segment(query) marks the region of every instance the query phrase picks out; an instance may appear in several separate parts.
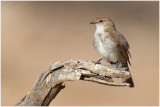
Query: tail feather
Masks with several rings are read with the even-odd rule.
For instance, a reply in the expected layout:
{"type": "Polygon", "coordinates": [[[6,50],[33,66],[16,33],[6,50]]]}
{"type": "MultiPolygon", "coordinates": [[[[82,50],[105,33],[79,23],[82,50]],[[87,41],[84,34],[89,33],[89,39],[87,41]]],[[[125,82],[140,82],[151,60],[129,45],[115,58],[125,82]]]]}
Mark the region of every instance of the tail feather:
{"type": "MultiPolygon", "coordinates": [[[[133,88],[134,87],[134,83],[132,78],[131,73],[130,74],[130,78],[124,81],[130,84],[130,86],[128,87],[133,88]]],[[[130,69],[129,71],[129,66],[128,68],[128,72],[130,72],[130,69]]]]}
{"type": "Polygon", "coordinates": [[[131,77],[124,82],[126,82],[130,84],[130,86],[128,87],[133,88],[134,87],[134,83],[132,77],[131,77]]]}
{"type": "MultiPolygon", "coordinates": [[[[122,62],[117,61],[116,63],[112,62],[110,62],[111,65],[116,64],[114,65],[119,66],[119,64],[123,66],[120,67],[127,67],[129,69],[127,69],[126,73],[127,71],[130,72],[130,71],[128,65],[127,61],[126,60],[124,61],[120,61],[122,62]]],[[[126,80],[124,79],[123,78],[123,82],[126,82],[130,84],[129,88],[130,87],[133,88],[134,87],[134,83],[132,78],[131,73],[130,74],[130,78],[126,80]]],[[[129,60],[129,63],[131,66],[130,62],[129,60]]]]}

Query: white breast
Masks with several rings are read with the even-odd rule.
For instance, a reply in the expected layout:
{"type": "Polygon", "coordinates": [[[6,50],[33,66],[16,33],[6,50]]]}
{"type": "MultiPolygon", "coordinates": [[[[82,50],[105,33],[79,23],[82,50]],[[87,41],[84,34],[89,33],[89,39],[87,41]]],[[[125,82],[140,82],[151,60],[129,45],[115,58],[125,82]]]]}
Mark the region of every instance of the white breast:
{"type": "Polygon", "coordinates": [[[107,61],[110,59],[108,59],[110,54],[111,54],[114,49],[112,49],[116,47],[116,45],[110,38],[106,38],[108,34],[105,32],[104,31],[104,27],[105,26],[101,25],[96,24],[97,29],[96,27],[95,37],[94,46],[100,55],[107,61]]]}

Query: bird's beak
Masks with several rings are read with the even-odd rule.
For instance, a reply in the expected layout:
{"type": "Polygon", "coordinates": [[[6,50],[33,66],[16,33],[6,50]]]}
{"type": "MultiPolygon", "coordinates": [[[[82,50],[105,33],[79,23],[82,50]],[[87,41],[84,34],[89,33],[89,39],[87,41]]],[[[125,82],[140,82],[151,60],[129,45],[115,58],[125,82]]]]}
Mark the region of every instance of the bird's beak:
{"type": "Polygon", "coordinates": [[[90,24],[96,24],[96,22],[90,22],[90,24]]]}

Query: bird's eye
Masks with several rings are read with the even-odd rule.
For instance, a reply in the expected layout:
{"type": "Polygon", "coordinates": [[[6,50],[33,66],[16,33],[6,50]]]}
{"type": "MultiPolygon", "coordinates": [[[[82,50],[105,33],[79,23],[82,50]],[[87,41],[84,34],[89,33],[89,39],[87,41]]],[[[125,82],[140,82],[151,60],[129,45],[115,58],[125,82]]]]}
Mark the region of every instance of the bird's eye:
{"type": "Polygon", "coordinates": [[[99,22],[103,22],[101,19],[99,22]]]}

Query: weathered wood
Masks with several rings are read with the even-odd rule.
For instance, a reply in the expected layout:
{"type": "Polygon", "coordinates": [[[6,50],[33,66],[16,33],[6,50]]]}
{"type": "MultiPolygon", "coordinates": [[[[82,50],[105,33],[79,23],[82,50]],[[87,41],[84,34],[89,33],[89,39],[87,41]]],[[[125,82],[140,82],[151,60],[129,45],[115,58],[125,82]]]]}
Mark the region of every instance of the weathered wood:
{"type": "Polygon", "coordinates": [[[128,86],[131,84],[125,83],[115,83],[113,80],[113,78],[122,78],[126,79],[130,78],[130,72],[126,71],[126,68],[113,68],[112,66],[108,66],[100,64],[96,64],[92,62],[74,59],[71,59],[65,62],[58,62],[52,65],[43,72],[37,80],[34,86],[33,87],[20,102],[15,105],[20,106],[48,106],[50,103],[56,96],[60,91],[62,89],[65,87],[62,83],[68,81],[82,80],[95,82],[98,83],[113,86],[128,86]]]}

